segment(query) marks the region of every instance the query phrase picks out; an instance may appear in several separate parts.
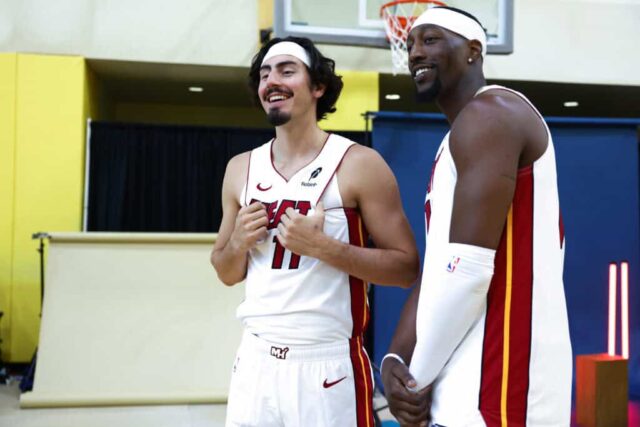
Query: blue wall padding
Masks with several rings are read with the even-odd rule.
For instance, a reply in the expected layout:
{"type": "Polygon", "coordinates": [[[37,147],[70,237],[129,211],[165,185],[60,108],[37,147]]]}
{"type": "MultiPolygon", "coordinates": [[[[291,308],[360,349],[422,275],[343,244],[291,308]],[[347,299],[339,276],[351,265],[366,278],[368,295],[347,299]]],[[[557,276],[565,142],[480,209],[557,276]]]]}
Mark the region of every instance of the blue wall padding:
{"type": "MultiPolygon", "coordinates": [[[[574,355],[583,354],[604,353],[607,349],[607,289],[608,265],[609,261],[626,260],[630,261],[630,336],[631,342],[629,367],[630,393],[640,397],[640,273],[640,226],[638,137],[637,128],[640,122],[636,120],[574,119],[552,118],[547,120],[551,128],[556,151],[560,200],[566,235],[565,286],[573,351],[574,355]]],[[[442,115],[377,112],[373,122],[372,145],[387,161],[397,178],[405,211],[415,234],[422,260],[424,252],[424,213],[423,206],[427,182],[437,148],[449,127],[442,115]]],[[[408,292],[397,288],[376,287],[372,319],[375,337],[373,360],[378,363],[386,352],[408,292]]]]}

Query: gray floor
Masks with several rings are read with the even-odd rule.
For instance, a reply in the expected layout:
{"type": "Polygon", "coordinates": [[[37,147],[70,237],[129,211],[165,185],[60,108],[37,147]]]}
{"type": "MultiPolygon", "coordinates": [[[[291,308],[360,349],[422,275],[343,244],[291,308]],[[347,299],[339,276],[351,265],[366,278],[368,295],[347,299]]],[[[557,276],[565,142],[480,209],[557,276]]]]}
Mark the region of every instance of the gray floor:
{"type": "Polygon", "coordinates": [[[224,423],[226,405],[186,405],[164,406],[139,406],[92,408],[21,409],[19,405],[19,396],[20,392],[17,382],[7,386],[0,384],[0,427],[223,427],[224,423]]]}
{"type": "MultiPolygon", "coordinates": [[[[18,383],[14,381],[9,385],[0,385],[0,427],[220,427],[224,426],[226,405],[186,405],[164,406],[141,406],[86,408],[24,409],[19,408],[19,398],[20,392],[18,383]]],[[[386,403],[383,396],[375,398],[374,407],[380,407],[386,403]]],[[[381,411],[381,418],[388,420],[393,418],[388,411],[381,411]]]]}

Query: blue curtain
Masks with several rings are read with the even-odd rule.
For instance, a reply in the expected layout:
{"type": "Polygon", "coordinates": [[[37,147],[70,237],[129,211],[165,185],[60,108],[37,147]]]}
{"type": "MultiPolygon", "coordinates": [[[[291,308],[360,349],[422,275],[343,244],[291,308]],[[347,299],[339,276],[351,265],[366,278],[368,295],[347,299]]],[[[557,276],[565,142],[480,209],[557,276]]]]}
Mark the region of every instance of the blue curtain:
{"type": "MultiPolygon", "coordinates": [[[[566,231],[565,286],[573,351],[574,355],[607,352],[608,262],[626,260],[630,261],[630,356],[629,366],[630,394],[640,397],[640,273],[640,230],[638,132],[639,120],[570,119],[550,118],[548,122],[553,136],[557,158],[560,201],[566,231]]],[[[404,207],[416,237],[421,256],[424,252],[424,222],[423,205],[427,182],[435,153],[449,127],[442,115],[381,112],[376,114],[373,122],[372,145],[387,161],[398,179],[404,207]]],[[[376,287],[373,311],[374,345],[374,361],[379,362],[386,351],[408,292],[400,289],[376,287]]]]}

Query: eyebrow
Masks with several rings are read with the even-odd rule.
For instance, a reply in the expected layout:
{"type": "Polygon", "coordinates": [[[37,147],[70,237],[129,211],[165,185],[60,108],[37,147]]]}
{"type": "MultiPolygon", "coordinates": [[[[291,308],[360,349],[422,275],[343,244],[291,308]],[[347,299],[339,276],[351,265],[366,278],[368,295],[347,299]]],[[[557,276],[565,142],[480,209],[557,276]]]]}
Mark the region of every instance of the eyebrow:
{"type": "MultiPolygon", "coordinates": [[[[290,60],[287,60],[276,63],[274,67],[277,68],[281,68],[288,65],[298,65],[298,63],[294,61],[290,60]]],[[[273,66],[266,64],[268,65],[263,65],[260,67],[260,71],[267,70],[271,70],[273,66]]]]}

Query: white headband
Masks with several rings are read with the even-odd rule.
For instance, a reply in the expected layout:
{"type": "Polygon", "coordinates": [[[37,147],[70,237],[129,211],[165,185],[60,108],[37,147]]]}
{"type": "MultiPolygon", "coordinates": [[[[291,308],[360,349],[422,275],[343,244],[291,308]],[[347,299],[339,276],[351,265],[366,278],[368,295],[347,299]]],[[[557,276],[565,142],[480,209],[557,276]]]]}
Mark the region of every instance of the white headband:
{"type": "Polygon", "coordinates": [[[275,56],[282,55],[289,55],[293,56],[297,58],[304,63],[307,67],[311,67],[311,62],[309,56],[307,52],[303,47],[296,43],[288,41],[283,41],[273,45],[268,51],[264,57],[261,66],[269,59],[275,56]]]}
{"type": "Polygon", "coordinates": [[[487,40],[485,32],[479,23],[463,14],[447,8],[429,8],[418,17],[412,25],[411,30],[421,25],[430,24],[438,26],[453,32],[469,40],[478,40],[482,46],[482,56],[486,56],[487,44],[487,40]]]}

